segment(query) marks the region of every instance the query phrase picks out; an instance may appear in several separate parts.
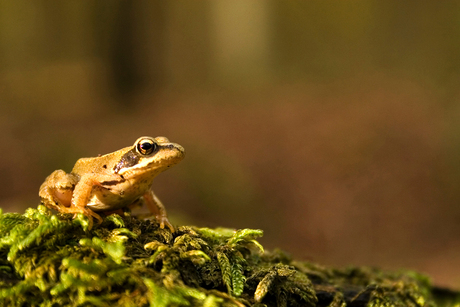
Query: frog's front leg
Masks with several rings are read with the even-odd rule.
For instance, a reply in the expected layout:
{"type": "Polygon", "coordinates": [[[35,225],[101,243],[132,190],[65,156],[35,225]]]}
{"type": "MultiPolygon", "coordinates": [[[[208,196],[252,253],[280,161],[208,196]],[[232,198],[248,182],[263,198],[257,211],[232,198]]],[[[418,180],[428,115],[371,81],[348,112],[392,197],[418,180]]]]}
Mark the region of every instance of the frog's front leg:
{"type": "Polygon", "coordinates": [[[150,212],[155,215],[156,218],[160,224],[160,228],[164,228],[165,224],[173,233],[175,231],[173,225],[168,221],[166,210],[164,206],[157,196],[154,194],[153,190],[149,189],[143,196],[144,201],[146,204],[150,212]]]}
{"type": "Polygon", "coordinates": [[[82,213],[88,217],[90,223],[89,228],[90,230],[93,224],[92,217],[96,218],[100,224],[103,222],[102,218],[96,213],[87,207],[88,202],[90,198],[92,192],[93,186],[100,184],[96,181],[90,176],[85,176],[84,174],[76,185],[73,194],[70,207],[65,210],[68,213],[82,213]]]}
{"type": "Polygon", "coordinates": [[[62,170],[56,170],[50,175],[46,178],[44,182],[41,186],[39,190],[39,195],[41,199],[43,204],[49,208],[56,210],[60,212],[65,211],[65,208],[70,206],[73,192],[73,190],[78,181],[78,177],[76,175],[67,173],[62,170]]]}

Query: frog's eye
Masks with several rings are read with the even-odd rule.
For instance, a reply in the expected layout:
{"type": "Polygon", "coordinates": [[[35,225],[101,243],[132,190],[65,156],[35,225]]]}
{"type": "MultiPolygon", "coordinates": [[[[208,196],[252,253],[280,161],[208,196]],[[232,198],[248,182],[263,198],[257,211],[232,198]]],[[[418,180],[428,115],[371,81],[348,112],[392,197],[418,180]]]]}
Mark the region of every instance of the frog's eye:
{"type": "Polygon", "coordinates": [[[157,148],[157,146],[156,142],[151,139],[141,139],[137,144],[137,150],[140,154],[145,155],[149,155],[154,152],[157,148]]]}

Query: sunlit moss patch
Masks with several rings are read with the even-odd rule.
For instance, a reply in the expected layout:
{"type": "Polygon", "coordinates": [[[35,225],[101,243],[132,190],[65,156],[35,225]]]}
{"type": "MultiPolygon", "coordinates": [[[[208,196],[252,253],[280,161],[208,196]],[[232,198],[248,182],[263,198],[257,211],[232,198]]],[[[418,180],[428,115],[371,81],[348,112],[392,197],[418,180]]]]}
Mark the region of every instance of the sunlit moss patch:
{"type": "Polygon", "coordinates": [[[366,267],[341,269],[328,268],[313,263],[296,261],[281,251],[265,251],[257,239],[264,234],[261,230],[245,229],[237,230],[222,228],[215,229],[180,226],[173,234],[167,229],[161,229],[155,221],[140,220],[127,214],[107,216],[103,223],[88,230],[88,221],[85,216],[54,215],[42,205],[35,209],[28,209],[24,215],[14,213],[0,214],[0,306],[206,306],[331,306],[335,307],[356,306],[409,306],[413,307],[434,306],[460,306],[458,292],[433,290],[427,278],[414,272],[384,272],[366,267]]]}

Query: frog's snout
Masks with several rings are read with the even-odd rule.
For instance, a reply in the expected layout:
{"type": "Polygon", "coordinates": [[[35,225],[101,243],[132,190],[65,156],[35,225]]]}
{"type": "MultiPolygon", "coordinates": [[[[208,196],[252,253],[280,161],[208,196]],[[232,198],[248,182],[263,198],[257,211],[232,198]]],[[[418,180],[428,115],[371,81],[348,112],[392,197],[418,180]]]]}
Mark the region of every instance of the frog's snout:
{"type": "Polygon", "coordinates": [[[165,154],[171,158],[172,158],[178,161],[177,162],[183,159],[185,155],[185,150],[181,145],[174,143],[170,143],[162,145],[161,146],[161,147],[164,151],[165,149],[165,154]]]}
{"type": "Polygon", "coordinates": [[[182,148],[182,146],[178,144],[172,143],[172,144],[175,148],[176,149],[179,151],[181,157],[183,158],[185,155],[185,150],[183,146],[182,148]]]}
{"type": "Polygon", "coordinates": [[[181,145],[173,143],[168,144],[170,145],[164,146],[172,150],[177,149],[180,153],[185,154],[185,150],[181,145]]]}

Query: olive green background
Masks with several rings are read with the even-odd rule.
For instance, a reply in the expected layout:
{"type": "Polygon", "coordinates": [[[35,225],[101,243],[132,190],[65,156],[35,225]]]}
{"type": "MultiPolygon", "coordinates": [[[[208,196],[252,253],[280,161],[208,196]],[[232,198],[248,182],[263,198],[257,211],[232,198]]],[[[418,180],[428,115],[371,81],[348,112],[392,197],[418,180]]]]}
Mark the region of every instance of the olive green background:
{"type": "Polygon", "coordinates": [[[269,248],[280,247],[297,257],[340,266],[352,264],[415,269],[430,274],[436,283],[460,289],[460,204],[460,4],[456,1],[250,1],[246,0],[180,1],[38,1],[16,0],[0,2],[0,206],[3,211],[21,211],[38,203],[38,188],[48,174],[59,168],[69,171],[78,158],[111,152],[131,144],[141,135],[163,135],[184,146],[187,152],[185,160],[155,180],[154,189],[165,204],[173,223],[213,227],[260,228],[266,231],[262,243],[269,248]]]}

